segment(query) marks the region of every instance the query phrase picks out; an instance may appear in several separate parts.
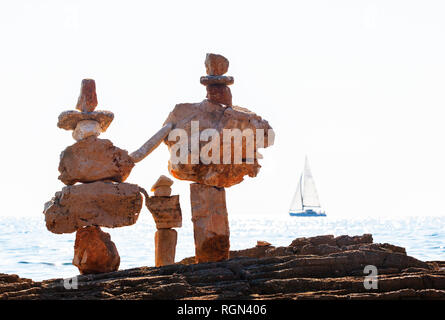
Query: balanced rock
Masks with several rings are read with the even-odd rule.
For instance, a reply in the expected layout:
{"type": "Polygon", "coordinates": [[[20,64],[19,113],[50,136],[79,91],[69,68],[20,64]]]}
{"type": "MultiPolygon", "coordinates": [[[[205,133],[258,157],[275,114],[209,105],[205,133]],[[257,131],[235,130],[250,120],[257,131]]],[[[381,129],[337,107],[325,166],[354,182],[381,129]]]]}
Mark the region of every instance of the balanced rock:
{"type": "Polygon", "coordinates": [[[78,267],[80,274],[91,274],[111,272],[118,270],[120,263],[120,257],[114,243],[112,242],[109,234],[104,232],[97,226],[83,227],[77,231],[74,249],[73,265],[78,267]]]}
{"type": "Polygon", "coordinates": [[[229,87],[224,85],[210,85],[206,87],[207,93],[207,99],[210,101],[215,103],[219,103],[223,104],[227,106],[232,106],[232,96],[231,91],[229,87]]]}
{"type": "Polygon", "coordinates": [[[157,267],[174,264],[175,259],[175,255],[177,240],[177,231],[173,229],[158,229],[155,234],[155,266],[157,267]]]}
{"type": "Polygon", "coordinates": [[[225,192],[224,188],[218,188],[195,183],[190,185],[190,190],[192,214],[192,221],[194,225],[195,255],[195,259],[196,263],[221,261],[229,258],[230,236],[228,217],[226,206],[225,192]]]}
{"type": "Polygon", "coordinates": [[[173,181],[171,179],[164,175],[161,175],[152,187],[151,190],[152,191],[154,191],[159,187],[165,186],[170,187],[173,185],[173,181]]]}
{"type": "Polygon", "coordinates": [[[205,63],[206,71],[207,75],[221,75],[225,74],[228,70],[229,66],[229,60],[223,56],[218,54],[209,53],[208,52],[206,56],[205,63]]]}
{"type": "Polygon", "coordinates": [[[78,123],[72,135],[75,140],[78,141],[82,140],[88,137],[93,136],[98,137],[102,131],[99,122],[92,120],[83,120],[78,123]]]}
{"type": "Polygon", "coordinates": [[[211,85],[227,85],[225,86],[232,85],[234,82],[234,78],[230,76],[203,76],[200,78],[200,82],[201,84],[206,86],[211,85]]]}
{"type": "Polygon", "coordinates": [[[90,136],[68,147],[61,153],[59,167],[60,174],[59,179],[64,183],[71,186],[77,182],[81,182],[85,183],[103,180],[109,180],[118,182],[122,182],[126,180],[135,164],[129,156],[127,151],[114,146],[110,140],[103,139],[99,139],[94,136],[90,136]]]}
{"type": "Polygon", "coordinates": [[[81,85],[81,89],[76,108],[77,109],[83,112],[90,112],[94,111],[97,106],[98,102],[97,101],[96,88],[95,81],[92,79],[83,79],[81,85]]]}
{"type": "Polygon", "coordinates": [[[146,205],[149,210],[152,214],[153,218],[155,221],[157,229],[182,227],[182,214],[179,199],[179,195],[174,196],[166,197],[149,197],[146,201],[146,205]]]}
{"type": "Polygon", "coordinates": [[[156,188],[154,191],[154,196],[159,197],[168,197],[171,195],[172,189],[170,187],[164,186],[163,186],[156,188]]]}
{"type": "Polygon", "coordinates": [[[164,175],[161,175],[151,189],[154,193],[154,196],[159,196],[163,197],[170,196],[171,194],[171,186],[173,183],[173,181],[164,175]]]}
{"type": "Polygon", "coordinates": [[[63,112],[59,115],[58,120],[57,126],[62,129],[69,130],[75,130],[78,123],[85,120],[91,120],[99,122],[102,133],[103,131],[104,133],[114,119],[114,114],[109,111],[80,112],[75,110],[69,110],[63,112]]]}
{"type": "Polygon", "coordinates": [[[56,193],[54,198],[45,204],[44,212],[47,229],[52,232],[57,234],[66,233],[71,233],[82,227],[95,225],[112,228],[133,225],[137,220],[143,203],[140,191],[140,187],[134,184],[103,182],[102,181],[65,187],[61,191],[56,193]]]}
{"type": "MultiPolygon", "coordinates": [[[[191,155],[189,151],[187,162],[175,161],[178,151],[175,147],[178,142],[174,140],[170,141],[168,136],[163,141],[168,146],[171,155],[168,166],[170,174],[176,178],[196,182],[207,185],[219,187],[229,187],[243,181],[245,175],[255,177],[261,167],[257,160],[257,145],[259,141],[263,141],[265,145],[259,147],[267,147],[273,144],[273,138],[270,134],[271,128],[268,122],[249,110],[237,106],[229,107],[205,100],[199,103],[191,103],[177,104],[164,123],[172,123],[174,129],[182,129],[187,133],[186,142],[191,147],[192,122],[197,120],[199,133],[206,129],[215,129],[219,135],[219,164],[213,162],[204,165],[201,161],[195,164],[190,159],[191,155]],[[230,145],[224,144],[224,129],[229,129],[228,131],[234,133],[239,129],[241,134],[245,129],[251,132],[255,140],[254,145],[248,144],[246,139],[235,139],[230,145]],[[228,150],[231,157],[229,164],[224,164],[224,150],[228,150]],[[236,150],[241,150],[240,157],[241,163],[235,159],[236,150]]],[[[209,141],[198,141],[199,154],[209,141]]]]}

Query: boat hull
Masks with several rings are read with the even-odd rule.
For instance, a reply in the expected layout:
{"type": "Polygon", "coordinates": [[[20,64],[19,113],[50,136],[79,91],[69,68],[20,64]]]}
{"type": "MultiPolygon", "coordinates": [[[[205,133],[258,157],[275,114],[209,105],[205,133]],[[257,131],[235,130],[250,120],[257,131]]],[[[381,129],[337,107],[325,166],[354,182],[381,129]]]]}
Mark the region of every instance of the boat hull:
{"type": "Polygon", "coordinates": [[[327,215],[323,212],[316,212],[312,210],[306,210],[308,211],[300,212],[289,212],[290,217],[291,216],[302,217],[320,217],[325,216],[327,215]]]}

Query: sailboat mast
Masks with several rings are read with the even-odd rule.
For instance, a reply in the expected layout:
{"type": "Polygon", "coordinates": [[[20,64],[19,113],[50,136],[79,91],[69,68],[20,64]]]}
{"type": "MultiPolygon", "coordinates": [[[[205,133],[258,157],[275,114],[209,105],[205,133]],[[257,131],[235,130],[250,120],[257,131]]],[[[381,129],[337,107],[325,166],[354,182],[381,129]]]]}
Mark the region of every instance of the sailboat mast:
{"type": "Polygon", "coordinates": [[[302,184],[303,176],[303,172],[300,176],[300,183],[299,181],[300,187],[300,194],[301,202],[302,210],[304,211],[303,193],[302,190],[303,192],[302,184]]]}
{"type": "Polygon", "coordinates": [[[301,196],[302,209],[304,212],[305,208],[303,197],[304,190],[303,187],[305,173],[307,165],[308,160],[306,154],[305,158],[305,162],[303,171],[300,178],[301,196]]]}

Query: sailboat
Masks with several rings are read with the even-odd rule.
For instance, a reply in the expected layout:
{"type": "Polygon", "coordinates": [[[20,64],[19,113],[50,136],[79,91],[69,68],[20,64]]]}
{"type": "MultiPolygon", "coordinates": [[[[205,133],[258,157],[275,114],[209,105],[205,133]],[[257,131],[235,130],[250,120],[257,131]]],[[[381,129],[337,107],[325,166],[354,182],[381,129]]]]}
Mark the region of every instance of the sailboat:
{"type": "Polygon", "coordinates": [[[309,165],[307,157],[306,156],[304,169],[300,176],[299,182],[297,186],[297,189],[292,201],[289,212],[291,216],[307,217],[311,217],[326,216],[325,212],[322,210],[319,199],[314,180],[309,165]]]}

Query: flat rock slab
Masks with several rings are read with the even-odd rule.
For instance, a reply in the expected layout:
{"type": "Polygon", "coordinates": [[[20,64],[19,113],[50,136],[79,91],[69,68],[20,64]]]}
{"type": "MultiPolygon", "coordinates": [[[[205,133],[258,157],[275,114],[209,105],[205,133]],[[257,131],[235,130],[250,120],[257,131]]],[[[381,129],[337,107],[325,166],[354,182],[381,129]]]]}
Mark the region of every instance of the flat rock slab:
{"type": "Polygon", "coordinates": [[[63,111],[59,116],[57,126],[62,129],[69,130],[74,130],[79,122],[85,120],[93,120],[99,122],[103,133],[106,130],[114,119],[114,114],[110,111],[102,111],[84,112],[80,112],[75,110],[63,111]]]}
{"type": "Polygon", "coordinates": [[[47,229],[52,232],[58,234],[75,232],[78,228],[95,225],[111,228],[133,225],[137,221],[143,202],[139,186],[134,184],[124,183],[115,183],[96,182],[92,183],[64,187],[61,191],[56,193],[54,198],[45,204],[44,212],[47,229]]]}
{"type": "Polygon", "coordinates": [[[60,174],[59,179],[67,185],[72,185],[78,182],[91,182],[103,180],[111,180],[117,182],[124,182],[131,172],[135,164],[129,156],[127,151],[114,146],[110,140],[101,139],[91,136],[76,143],[68,147],[61,153],[59,167],[60,174]]]}
{"type": "Polygon", "coordinates": [[[232,85],[234,82],[234,78],[230,76],[223,76],[221,75],[217,76],[210,75],[206,76],[202,76],[200,79],[200,83],[204,85],[232,85]]]}
{"type": "MultiPolygon", "coordinates": [[[[233,142],[228,148],[232,149],[227,151],[232,158],[231,164],[224,164],[223,150],[225,150],[223,135],[224,129],[238,129],[242,132],[246,129],[252,130],[256,140],[260,138],[264,139],[264,147],[271,145],[273,140],[269,135],[269,129],[272,129],[267,121],[247,109],[235,106],[229,107],[205,100],[199,103],[189,104],[178,104],[170,114],[165,122],[173,124],[173,129],[183,129],[187,134],[188,146],[191,146],[191,131],[192,121],[199,121],[199,132],[201,132],[206,129],[214,129],[219,133],[220,147],[219,163],[213,163],[205,164],[201,162],[192,165],[189,151],[189,161],[182,163],[171,159],[177,157],[177,151],[173,146],[180,142],[174,141],[169,141],[168,137],[163,141],[169,148],[171,155],[168,166],[170,173],[176,178],[182,180],[187,180],[211,186],[220,187],[228,187],[242,182],[245,176],[255,177],[259,171],[260,166],[257,160],[256,147],[254,148],[252,164],[245,161],[248,156],[246,140],[242,138],[240,142],[233,142]],[[241,149],[241,157],[242,163],[235,163],[233,158],[235,148],[241,149]],[[257,129],[262,129],[264,133],[259,138],[257,129]]],[[[208,141],[199,141],[199,154],[201,153],[201,149],[209,143],[208,141]]]]}
{"type": "Polygon", "coordinates": [[[158,229],[167,228],[178,228],[182,226],[182,214],[179,199],[179,195],[172,196],[163,196],[159,197],[157,196],[147,198],[146,203],[147,208],[152,214],[154,220],[158,229]]]}

